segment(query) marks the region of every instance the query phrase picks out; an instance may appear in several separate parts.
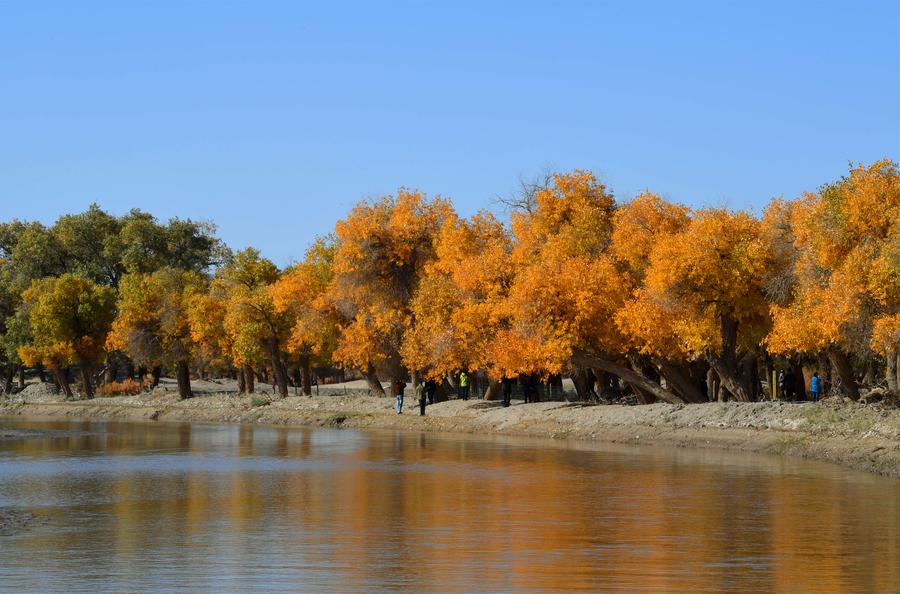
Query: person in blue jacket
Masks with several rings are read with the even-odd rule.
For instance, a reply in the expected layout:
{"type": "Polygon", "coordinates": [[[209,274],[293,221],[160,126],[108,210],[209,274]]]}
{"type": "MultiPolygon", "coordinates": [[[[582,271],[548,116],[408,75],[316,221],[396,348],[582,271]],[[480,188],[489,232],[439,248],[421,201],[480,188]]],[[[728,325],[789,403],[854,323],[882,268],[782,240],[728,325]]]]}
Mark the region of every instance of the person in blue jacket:
{"type": "Polygon", "coordinates": [[[822,387],[822,383],[817,372],[814,372],[811,379],[810,390],[812,396],[812,400],[815,402],[819,401],[822,387]]]}

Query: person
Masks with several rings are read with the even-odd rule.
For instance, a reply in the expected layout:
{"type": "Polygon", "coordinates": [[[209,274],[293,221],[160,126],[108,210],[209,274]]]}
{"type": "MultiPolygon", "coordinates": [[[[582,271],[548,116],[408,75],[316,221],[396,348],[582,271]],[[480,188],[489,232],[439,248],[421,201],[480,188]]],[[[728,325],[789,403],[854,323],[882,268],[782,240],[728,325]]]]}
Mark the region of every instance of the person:
{"type": "Polygon", "coordinates": [[[810,388],[811,395],[814,402],[819,402],[820,396],[822,385],[821,381],[817,372],[814,372],[811,379],[810,388]]]}
{"type": "Polygon", "coordinates": [[[404,395],[405,383],[399,381],[395,382],[392,382],[392,386],[395,393],[396,399],[396,405],[397,415],[402,414],[402,410],[404,402],[404,395]]]}
{"type": "Polygon", "coordinates": [[[420,416],[425,416],[426,405],[427,399],[427,390],[426,383],[421,382],[416,386],[415,391],[419,404],[420,416]]]}
{"type": "Polygon", "coordinates": [[[469,392],[469,378],[465,370],[461,371],[459,376],[460,396],[463,400],[468,400],[469,392]]]}
{"type": "Polygon", "coordinates": [[[791,401],[795,400],[795,388],[796,376],[793,367],[788,367],[785,372],[784,376],[783,397],[786,401],[791,401]]]}
{"type": "Polygon", "coordinates": [[[528,403],[532,401],[531,386],[529,381],[529,377],[522,374],[519,377],[519,384],[522,388],[524,402],[528,403]]]}
{"type": "Polygon", "coordinates": [[[511,379],[504,377],[502,381],[503,405],[504,407],[508,407],[511,403],[512,383],[511,379]]]}
{"type": "Polygon", "coordinates": [[[434,400],[436,393],[437,387],[437,383],[434,379],[429,379],[425,384],[425,388],[427,399],[428,406],[434,404],[434,400]]]}

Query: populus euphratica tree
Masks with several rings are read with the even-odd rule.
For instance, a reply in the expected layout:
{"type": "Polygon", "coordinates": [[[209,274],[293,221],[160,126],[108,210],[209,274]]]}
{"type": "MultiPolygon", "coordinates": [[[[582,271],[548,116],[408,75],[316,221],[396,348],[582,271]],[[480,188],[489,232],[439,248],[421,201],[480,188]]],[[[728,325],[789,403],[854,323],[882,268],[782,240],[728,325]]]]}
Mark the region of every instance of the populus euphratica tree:
{"type": "Polygon", "coordinates": [[[410,305],[413,295],[422,281],[426,266],[434,257],[434,243],[443,224],[453,213],[450,202],[439,198],[428,199],[422,192],[400,189],[395,196],[389,196],[373,203],[360,203],[336,227],[338,246],[334,259],[334,276],[326,298],[341,318],[341,331],[334,357],[337,362],[363,370],[373,393],[384,394],[377,376],[378,369],[386,373],[395,385],[405,381],[407,373],[400,354],[406,331],[413,323],[410,305]]]}
{"type": "Polygon", "coordinates": [[[91,372],[96,363],[103,355],[107,336],[115,316],[115,293],[112,288],[102,286],[71,274],[67,273],[55,278],[51,277],[36,281],[24,292],[22,307],[26,310],[31,333],[30,342],[20,347],[19,354],[26,365],[43,364],[51,370],[67,396],[72,395],[65,368],[76,363],[81,369],[84,396],[91,399],[94,395],[91,372]]]}
{"type": "Polygon", "coordinates": [[[195,346],[190,333],[189,312],[192,300],[207,290],[204,278],[199,273],[169,268],[164,268],[152,273],[128,273],[121,278],[119,288],[118,313],[107,341],[108,347],[125,350],[136,363],[150,367],[162,366],[175,370],[180,398],[184,399],[192,396],[190,381],[190,364],[194,358],[195,346]]]}

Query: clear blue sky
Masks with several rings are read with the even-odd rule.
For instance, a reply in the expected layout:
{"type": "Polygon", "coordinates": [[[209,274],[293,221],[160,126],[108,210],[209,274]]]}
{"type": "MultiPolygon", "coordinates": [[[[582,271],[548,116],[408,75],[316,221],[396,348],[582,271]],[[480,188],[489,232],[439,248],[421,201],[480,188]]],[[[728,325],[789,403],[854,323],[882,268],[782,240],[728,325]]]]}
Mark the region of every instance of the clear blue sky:
{"type": "Polygon", "coordinates": [[[593,169],[622,199],[648,188],[686,204],[758,208],[773,196],[794,197],[846,172],[848,162],[900,157],[900,4],[896,2],[432,2],[23,2],[0,3],[0,219],[35,218],[49,223],[62,213],[82,210],[92,201],[117,214],[138,206],[164,219],[175,216],[213,220],[232,246],[255,245],[280,265],[301,256],[314,234],[325,232],[358,200],[386,194],[403,185],[452,198],[463,215],[490,206],[494,196],[512,191],[520,175],[531,176],[545,167],[593,169]]]}

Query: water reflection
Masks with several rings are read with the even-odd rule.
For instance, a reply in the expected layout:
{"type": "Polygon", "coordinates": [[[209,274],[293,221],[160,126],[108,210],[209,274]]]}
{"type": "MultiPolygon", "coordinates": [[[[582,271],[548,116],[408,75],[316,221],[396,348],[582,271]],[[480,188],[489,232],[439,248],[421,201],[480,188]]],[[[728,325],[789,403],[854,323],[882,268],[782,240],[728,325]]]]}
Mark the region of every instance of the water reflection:
{"type": "Polygon", "coordinates": [[[586,589],[661,591],[896,591],[899,587],[900,484],[822,464],[704,451],[659,452],[653,449],[568,448],[556,442],[386,433],[176,424],[3,421],[4,426],[60,430],[47,438],[0,442],[0,507],[23,507],[43,512],[50,520],[24,532],[0,537],[0,588],[54,591],[193,590],[323,591],[327,590],[502,591],[586,589]]]}

